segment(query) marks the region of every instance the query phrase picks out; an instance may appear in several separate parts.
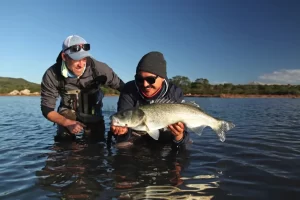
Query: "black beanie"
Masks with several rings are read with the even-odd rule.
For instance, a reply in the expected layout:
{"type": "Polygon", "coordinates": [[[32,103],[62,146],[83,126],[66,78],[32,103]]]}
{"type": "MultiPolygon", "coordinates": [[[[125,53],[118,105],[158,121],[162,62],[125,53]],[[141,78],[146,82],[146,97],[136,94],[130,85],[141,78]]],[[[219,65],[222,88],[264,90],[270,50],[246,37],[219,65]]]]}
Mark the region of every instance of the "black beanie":
{"type": "Polygon", "coordinates": [[[139,62],[136,69],[136,74],[138,74],[138,72],[143,71],[147,72],[160,76],[161,78],[165,78],[167,77],[166,66],[166,62],[162,53],[156,51],[152,51],[144,55],[139,62]]]}

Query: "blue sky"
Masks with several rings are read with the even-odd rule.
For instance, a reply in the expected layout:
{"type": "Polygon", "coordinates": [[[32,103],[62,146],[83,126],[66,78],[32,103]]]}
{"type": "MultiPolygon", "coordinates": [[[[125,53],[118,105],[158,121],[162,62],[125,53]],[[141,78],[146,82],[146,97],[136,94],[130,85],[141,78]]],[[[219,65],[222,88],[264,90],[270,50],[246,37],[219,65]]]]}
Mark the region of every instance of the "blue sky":
{"type": "Polygon", "coordinates": [[[0,56],[0,76],[24,78],[29,81],[40,83],[45,70],[54,63],[59,52],[63,41],[68,35],[77,34],[85,38],[91,45],[91,53],[96,59],[106,63],[126,82],[133,78],[138,61],[145,54],[153,50],[160,51],[164,54],[167,61],[167,70],[169,79],[177,75],[187,76],[193,81],[197,78],[206,78],[212,83],[221,83],[228,82],[236,84],[243,84],[255,81],[270,83],[285,83],[300,84],[300,5],[299,1],[288,0],[284,1],[242,0],[181,0],[145,0],[69,1],[11,0],[1,2],[0,23],[2,49],[0,56]]]}

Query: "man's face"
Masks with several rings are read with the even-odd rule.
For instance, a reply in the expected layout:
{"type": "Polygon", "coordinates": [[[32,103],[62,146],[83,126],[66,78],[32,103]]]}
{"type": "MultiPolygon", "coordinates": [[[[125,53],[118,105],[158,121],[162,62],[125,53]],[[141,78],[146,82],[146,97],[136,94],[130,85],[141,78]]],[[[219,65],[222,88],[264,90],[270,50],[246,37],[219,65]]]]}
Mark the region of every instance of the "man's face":
{"type": "Polygon", "coordinates": [[[145,95],[150,96],[151,96],[157,92],[162,86],[164,79],[154,74],[147,72],[142,71],[135,75],[135,80],[140,89],[145,95]]]}
{"type": "Polygon", "coordinates": [[[73,72],[76,76],[81,76],[83,72],[86,65],[87,60],[88,59],[84,58],[80,60],[74,60],[70,58],[67,54],[63,53],[62,56],[64,61],[65,61],[67,68],[73,72]]]}

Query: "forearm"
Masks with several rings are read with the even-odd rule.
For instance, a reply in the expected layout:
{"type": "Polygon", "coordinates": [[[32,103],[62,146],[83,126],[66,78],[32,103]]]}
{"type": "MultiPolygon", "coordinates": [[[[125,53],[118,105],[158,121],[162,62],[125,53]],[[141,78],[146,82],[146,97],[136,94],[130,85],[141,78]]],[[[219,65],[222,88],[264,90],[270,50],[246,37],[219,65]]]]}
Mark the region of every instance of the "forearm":
{"type": "Polygon", "coordinates": [[[47,114],[47,119],[53,122],[62,126],[66,126],[70,123],[67,123],[71,120],[69,119],[68,119],[57,112],[56,111],[52,111],[47,114]]]}
{"type": "Polygon", "coordinates": [[[125,85],[123,81],[115,72],[110,69],[110,73],[107,73],[108,80],[106,84],[108,86],[115,89],[120,92],[121,92],[124,86],[125,85]]]}
{"type": "Polygon", "coordinates": [[[120,77],[113,71],[111,67],[110,67],[105,63],[100,62],[94,59],[93,59],[95,66],[99,73],[99,75],[104,75],[106,78],[106,82],[105,80],[104,85],[108,86],[119,91],[120,93],[124,86],[124,83],[120,77]]]}
{"type": "Polygon", "coordinates": [[[120,92],[121,92],[125,84],[124,83],[120,78],[118,86],[116,89],[117,90],[120,92]]]}
{"type": "Polygon", "coordinates": [[[183,140],[184,138],[184,133],[176,136],[174,136],[174,141],[179,142],[183,140]]]}

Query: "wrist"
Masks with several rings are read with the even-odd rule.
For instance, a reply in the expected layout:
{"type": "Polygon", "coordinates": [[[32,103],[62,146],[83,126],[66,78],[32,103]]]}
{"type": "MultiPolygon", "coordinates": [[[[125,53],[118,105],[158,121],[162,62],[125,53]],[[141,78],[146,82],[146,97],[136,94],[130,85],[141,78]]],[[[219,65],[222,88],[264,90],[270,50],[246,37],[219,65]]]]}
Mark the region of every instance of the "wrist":
{"type": "Polygon", "coordinates": [[[174,141],[179,142],[181,142],[182,141],[184,137],[184,133],[183,133],[181,134],[180,134],[174,137],[174,141]]]}
{"type": "Polygon", "coordinates": [[[62,122],[62,126],[66,127],[66,126],[70,125],[71,120],[67,118],[64,118],[62,122]]]}

